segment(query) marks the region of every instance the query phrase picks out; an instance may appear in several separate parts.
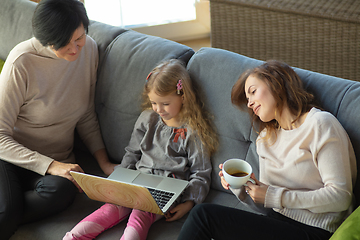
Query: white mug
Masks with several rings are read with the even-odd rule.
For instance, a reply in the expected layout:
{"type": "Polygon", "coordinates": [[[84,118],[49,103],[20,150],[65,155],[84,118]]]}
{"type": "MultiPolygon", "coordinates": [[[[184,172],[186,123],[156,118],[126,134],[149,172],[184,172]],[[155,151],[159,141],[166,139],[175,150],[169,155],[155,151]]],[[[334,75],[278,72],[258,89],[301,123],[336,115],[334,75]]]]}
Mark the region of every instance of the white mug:
{"type": "Polygon", "coordinates": [[[222,172],[226,182],[229,183],[230,187],[234,189],[239,188],[243,185],[248,181],[249,181],[252,171],[252,169],[251,165],[247,162],[241,159],[237,159],[233,158],[235,159],[230,159],[225,161],[223,165],[222,172]]]}

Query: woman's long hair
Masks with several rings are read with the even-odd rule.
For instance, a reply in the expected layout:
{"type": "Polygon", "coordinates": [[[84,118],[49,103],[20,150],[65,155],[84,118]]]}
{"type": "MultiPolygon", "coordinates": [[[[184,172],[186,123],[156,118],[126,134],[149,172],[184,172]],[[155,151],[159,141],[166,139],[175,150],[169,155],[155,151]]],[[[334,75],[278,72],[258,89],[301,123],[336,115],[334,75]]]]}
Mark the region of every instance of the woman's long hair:
{"type": "Polygon", "coordinates": [[[214,153],[218,144],[217,136],[211,123],[208,113],[204,110],[204,106],[194,89],[189,74],[181,61],[174,59],[162,63],[152,70],[149,75],[143,91],[143,100],[142,109],[151,109],[152,107],[148,95],[151,90],[160,96],[165,96],[177,92],[177,85],[181,79],[182,89],[177,93],[183,97],[183,105],[179,113],[180,121],[190,127],[198,136],[204,146],[206,147],[210,154],[214,153]]]}
{"type": "Polygon", "coordinates": [[[244,72],[232,88],[231,96],[231,100],[233,104],[241,109],[247,108],[251,117],[252,115],[253,122],[253,126],[258,125],[259,127],[259,132],[266,128],[267,135],[264,137],[266,140],[274,136],[276,141],[276,130],[280,127],[278,122],[275,119],[269,122],[262,122],[258,116],[254,114],[253,110],[247,107],[248,100],[245,93],[245,85],[246,81],[250,75],[258,78],[266,83],[277,104],[275,111],[275,114],[281,117],[282,109],[287,106],[292,114],[296,117],[293,123],[297,121],[301,116],[315,106],[314,101],[314,96],[306,91],[303,87],[302,81],[292,68],[285,63],[274,60],[270,60],[259,66],[244,72]]]}

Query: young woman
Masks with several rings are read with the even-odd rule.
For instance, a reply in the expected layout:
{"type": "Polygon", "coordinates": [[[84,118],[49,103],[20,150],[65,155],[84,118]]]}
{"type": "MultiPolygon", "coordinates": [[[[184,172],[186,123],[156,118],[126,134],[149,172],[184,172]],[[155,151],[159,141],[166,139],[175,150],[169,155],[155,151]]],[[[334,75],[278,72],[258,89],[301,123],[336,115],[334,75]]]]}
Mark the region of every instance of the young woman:
{"type": "MultiPolygon", "coordinates": [[[[176,205],[166,214],[167,221],[173,221],[182,217],[196,204],[203,202],[209,190],[211,173],[210,155],[215,151],[217,144],[217,137],[203,109],[198,96],[192,86],[191,80],[187,71],[180,61],[174,59],[163,63],[150,72],[145,85],[143,96],[143,104],[144,110],[139,117],[135,125],[129,144],[126,148],[126,152],[119,167],[131,168],[147,173],[188,180],[189,184],[176,205]]],[[[121,239],[145,240],[150,226],[162,216],[154,214],[111,204],[106,204],[84,219],[65,235],[64,239],[92,239],[105,230],[120,222],[130,214],[127,226],[121,239]]]]}
{"type": "MultiPolygon", "coordinates": [[[[335,117],[329,113],[315,108],[313,102],[313,96],[303,89],[301,80],[291,67],[278,61],[269,61],[260,66],[245,72],[233,87],[231,97],[233,104],[241,108],[247,106],[254,121],[254,126],[259,126],[259,134],[256,144],[259,157],[260,173],[259,180],[252,176],[255,183],[249,182],[240,189],[230,189],[240,200],[248,203],[252,206],[263,206],[265,215],[260,215],[222,206],[206,204],[199,205],[192,210],[182,229],[178,239],[184,240],[195,239],[297,239],[301,240],[310,239],[328,239],[350,212],[352,208],[353,192],[353,185],[356,177],[355,156],[351,143],[345,131],[335,117]]],[[[229,185],[224,179],[220,171],[221,184],[225,189],[229,189],[229,185]]]]}
{"type": "Polygon", "coordinates": [[[19,224],[34,221],[62,211],[72,203],[77,191],[75,183],[68,171],[82,171],[81,167],[75,163],[75,158],[72,152],[75,126],[83,140],[98,161],[102,169],[106,174],[110,174],[113,170],[114,165],[109,162],[100,133],[94,107],[94,95],[98,58],[98,51],[95,41],[86,35],[89,22],[85,9],[82,3],[76,0],[42,0],[38,5],[33,16],[33,32],[35,37],[21,43],[12,50],[7,58],[0,76],[0,207],[0,230],[3,239],[8,239],[14,232],[19,224]]]}

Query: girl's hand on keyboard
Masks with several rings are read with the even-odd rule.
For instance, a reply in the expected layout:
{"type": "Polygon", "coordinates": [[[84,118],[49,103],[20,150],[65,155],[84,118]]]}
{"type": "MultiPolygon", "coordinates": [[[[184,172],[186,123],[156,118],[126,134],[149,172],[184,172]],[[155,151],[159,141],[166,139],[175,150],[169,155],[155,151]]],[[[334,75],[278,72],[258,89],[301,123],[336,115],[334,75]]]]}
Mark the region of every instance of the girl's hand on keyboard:
{"type": "Polygon", "coordinates": [[[179,204],[173,208],[165,214],[166,221],[174,221],[179,219],[185,215],[185,214],[191,210],[194,205],[194,202],[189,200],[183,203],[179,204]]]}

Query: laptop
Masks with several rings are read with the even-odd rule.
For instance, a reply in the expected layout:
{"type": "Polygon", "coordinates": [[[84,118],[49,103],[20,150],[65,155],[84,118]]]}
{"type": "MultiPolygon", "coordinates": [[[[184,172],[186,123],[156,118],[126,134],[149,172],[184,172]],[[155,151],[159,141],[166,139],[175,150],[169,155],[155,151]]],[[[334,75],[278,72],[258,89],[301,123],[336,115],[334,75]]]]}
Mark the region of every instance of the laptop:
{"type": "Polygon", "coordinates": [[[130,208],[137,209],[157,214],[164,215],[188,185],[188,181],[167,177],[160,176],[156,175],[146,174],[139,171],[120,167],[117,167],[109,177],[105,178],[88,174],[71,171],[70,173],[89,198],[95,200],[114,204],[130,208]]]}

